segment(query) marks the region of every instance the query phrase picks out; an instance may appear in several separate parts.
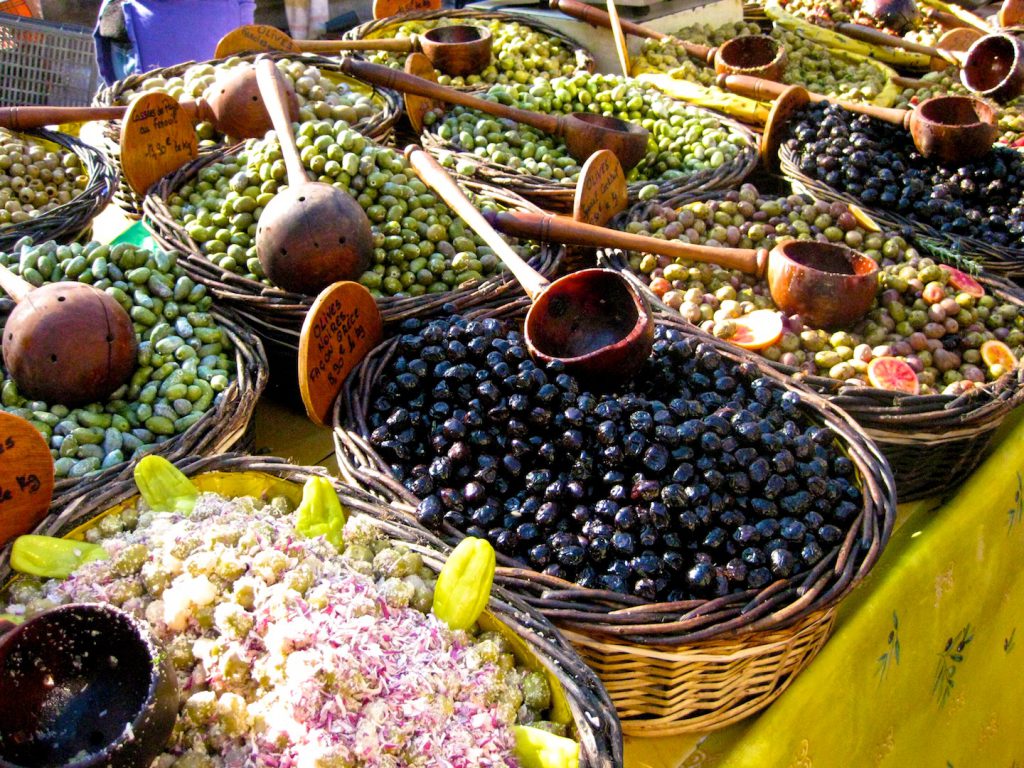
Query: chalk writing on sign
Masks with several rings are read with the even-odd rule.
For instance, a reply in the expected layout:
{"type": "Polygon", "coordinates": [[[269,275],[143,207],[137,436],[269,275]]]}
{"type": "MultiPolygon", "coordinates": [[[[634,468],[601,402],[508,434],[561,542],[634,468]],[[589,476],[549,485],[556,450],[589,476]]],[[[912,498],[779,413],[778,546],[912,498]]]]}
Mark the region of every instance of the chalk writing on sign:
{"type": "Polygon", "coordinates": [[[599,226],[606,224],[611,218],[625,208],[627,201],[627,192],[625,179],[620,163],[613,153],[608,150],[601,150],[589,158],[582,169],[574,205],[574,218],[578,221],[599,226]]]}

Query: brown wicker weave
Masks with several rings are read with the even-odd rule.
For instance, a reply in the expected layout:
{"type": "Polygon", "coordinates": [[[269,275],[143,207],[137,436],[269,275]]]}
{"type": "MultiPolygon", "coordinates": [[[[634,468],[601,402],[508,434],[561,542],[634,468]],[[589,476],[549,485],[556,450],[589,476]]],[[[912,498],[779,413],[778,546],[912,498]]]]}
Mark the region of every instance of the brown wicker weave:
{"type": "MultiPolygon", "coordinates": [[[[339,61],[309,54],[291,54],[283,52],[241,55],[235,58],[250,61],[259,56],[269,57],[275,60],[284,58],[299,59],[325,72],[335,73],[337,77],[371,91],[380,105],[380,112],[358,122],[353,127],[367,137],[386,143],[392,135],[395,124],[402,113],[403,105],[400,95],[391,90],[372,86],[342,74],[339,61]]],[[[129,215],[137,218],[142,215],[142,198],[131,189],[121,175],[120,152],[120,121],[110,121],[104,124],[103,139],[103,148],[106,158],[113,165],[120,180],[114,198],[115,203],[129,215]]],[[[195,64],[217,64],[217,59],[205,62],[187,62],[169,67],[132,75],[98,91],[93,104],[107,106],[124,104],[126,92],[137,90],[149,78],[159,76],[170,78],[180,75],[195,64]]],[[[200,147],[200,153],[205,154],[210,148],[200,147]]]]}
{"type": "Polygon", "coordinates": [[[108,204],[118,183],[119,171],[96,149],[67,134],[45,130],[25,131],[25,136],[51,142],[80,158],[83,172],[90,178],[87,187],[73,199],[49,211],[22,223],[10,224],[0,227],[0,251],[10,250],[19,239],[26,236],[32,237],[34,241],[53,240],[68,242],[75,239],[89,229],[93,218],[108,204]]]}
{"type": "MultiPolygon", "coordinates": [[[[956,488],[981,462],[999,426],[1015,407],[1024,401],[1024,365],[1006,374],[997,381],[958,396],[944,394],[910,395],[808,374],[794,368],[760,357],[761,362],[786,376],[795,377],[851,416],[876,443],[888,460],[894,474],[899,502],[905,502],[946,493],[956,488]]],[[[631,271],[624,254],[618,250],[600,253],[601,264],[624,273],[659,311],[679,318],[679,313],[666,305],[648,286],[647,282],[631,271]]],[[[984,274],[976,276],[988,292],[1001,299],[1024,307],[1024,290],[1004,279],[984,274]]],[[[646,219],[645,206],[638,206],[621,217],[618,222],[646,219]]],[[[680,198],[664,204],[676,207],[692,201],[709,199],[703,195],[680,198]]]]}
{"type": "MultiPolygon", "coordinates": [[[[503,589],[495,587],[487,609],[522,639],[544,667],[558,679],[564,689],[581,745],[580,768],[618,768],[623,765],[621,731],[610,700],[598,679],[585,665],[573,648],[542,615],[503,589]]],[[[408,512],[400,503],[382,503],[380,499],[330,478],[346,511],[367,515],[388,537],[402,542],[421,554],[426,565],[434,571],[439,571],[450,548],[446,544],[407,518],[408,512]]],[[[130,474],[95,492],[78,492],[61,498],[51,506],[49,515],[35,531],[52,535],[64,535],[138,493],[130,474]]],[[[258,473],[285,480],[298,486],[312,476],[328,476],[324,468],[295,466],[282,459],[229,454],[215,457],[183,457],[174,464],[189,477],[203,473],[258,473]]],[[[4,583],[10,575],[8,548],[0,556],[0,583],[4,583]]]]}
{"type": "MultiPolygon", "coordinates": [[[[452,155],[461,163],[467,164],[474,169],[469,176],[453,171],[462,180],[477,180],[511,190],[548,211],[568,213],[572,210],[576,188],[575,184],[562,184],[537,176],[526,175],[509,166],[497,164],[466,151],[453,141],[441,139],[435,127],[425,128],[421,136],[423,147],[436,156],[452,155]]],[[[736,121],[695,105],[685,105],[690,109],[712,115],[727,129],[742,136],[746,141],[736,157],[717,168],[700,171],[681,178],[663,181],[636,181],[628,184],[629,202],[635,203],[642,188],[652,183],[659,189],[654,199],[664,199],[689,192],[721,190],[737,186],[753,172],[757,165],[757,138],[750,128],[736,121]]],[[[668,95],[660,94],[662,98],[671,99],[668,95]]]]}
{"type": "MultiPolygon", "coordinates": [[[[608,686],[626,733],[663,735],[716,728],[761,709],[779,694],[784,683],[813,657],[827,633],[834,605],[856,585],[874,564],[889,537],[896,504],[895,485],[885,458],[849,416],[799,383],[794,384],[752,356],[704,334],[698,334],[728,359],[751,362],[781,387],[799,390],[807,414],[832,428],[861,475],[864,507],[841,543],[807,573],[763,588],[710,600],[652,604],[634,596],[585,588],[526,568],[500,554],[499,579],[571,636],[608,686]],[[756,675],[731,662],[747,658],[756,675]],[[666,658],[668,664],[652,664],[651,658],[666,658]]],[[[388,464],[369,446],[366,414],[376,380],[396,350],[395,340],[383,342],[351,375],[334,411],[336,454],[343,479],[382,495],[415,503],[416,499],[391,475],[388,464]]],[[[528,302],[520,301],[498,308],[490,308],[471,313],[475,317],[523,318],[528,302]]],[[[678,318],[659,316],[656,321],[694,336],[693,328],[678,318]]],[[[451,542],[464,535],[446,525],[442,535],[451,542]]]]}
{"type": "MultiPolygon", "coordinates": [[[[457,10],[447,8],[442,10],[411,12],[370,21],[355,27],[346,32],[342,39],[349,40],[359,40],[374,36],[390,36],[387,30],[394,29],[406,22],[442,19],[464,22],[501,20],[510,23],[518,23],[557,40],[563,46],[575,54],[577,71],[594,72],[596,64],[592,54],[584,48],[576,41],[535,18],[524,15],[491,10],[483,11],[468,8],[457,10]]],[[[459,90],[476,91],[486,90],[491,85],[487,83],[460,87],[459,90]]],[[[355,54],[364,59],[369,54],[355,54]]],[[[498,56],[498,50],[493,55],[498,56]]]]}
{"type": "Polygon", "coordinates": [[[853,196],[833,188],[816,179],[811,178],[800,171],[793,150],[786,145],[779,149],[780,171],[791,183],[804,189],[815,198],[832,202],[838,201],[859,206],[879,221],[895,229],[909,227],[914,231],[922,245],[930,251],[940,247],[975,261],[994,274],[1014,279],[1024,278],[1024,249],[995,246],[973,237],[946,234],[915,218],[906,218],[892,211],[866,205],[853,196]]]}
{"type": "MultiPolygon", "coordinates": [[[[183,255],[179,262],[191,278],[205,284],[217,297],[233,307],[267,343],[285,355],[295,358],[302,324],[314,297],[288,292],[221,269],[203,254],[200,247],[171,215],[167,202],[172,193],[208,165],[218,161],[232,149],[224,149],[209,154],[162,180],[153,189],[144,204],[146,220],[156,239],[163,247],[180,251],[183,255]]],[[[391,297],[377,300],[385,323],[399,322],[406,318],[436,313],[448,302],[462,309],[493,300],[505,294],[521,294],[521,289],[508,272],[500,272],[476,285],[444,293],[402,298],[391,297]]],[[[463,186],[514,209],[538,212],[537,208],[513,193],[472,182],[463,186]]],[[[545,245],[533,264],[545,275],[553,274],[556,264],[557,250],[545,245]]]]}

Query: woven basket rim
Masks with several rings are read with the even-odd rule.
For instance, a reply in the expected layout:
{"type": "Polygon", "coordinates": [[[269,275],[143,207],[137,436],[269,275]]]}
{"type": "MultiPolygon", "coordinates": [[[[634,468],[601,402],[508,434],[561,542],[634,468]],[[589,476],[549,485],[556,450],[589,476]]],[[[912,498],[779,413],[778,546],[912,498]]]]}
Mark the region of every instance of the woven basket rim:
{"type": "MultiPolygon", "coordinates": [[[[595,637],[605,637],[640,645],[674,645],[786,627],[813,611],[828,608],[848,593],[870,570],[887,542],[893,523],[896,504],[895,482],[885,456],[850,416],[801,383],[791,381],[753,357],[706,334],[695,333],[684,321],[660,314],[655,321],[714,346],[719,353],[732,361],[753,363],[761,375],[773,380],[778,387],[800,393],[804,412],[832,428],[862,478],[863,507],[855,522],[851,523],[841,546],[834,547],[811,571],[797,579],[775,581],[765,588],[714,599],[669,603],[649,603],[637,597],[587,588],[533,571],[500,553],[497,579],[538,608],[559,627],[595,637]]],[[[364,412],[374,383],[396,347],[394,337],[374,349],[350,375],[334,407],[333,419],[336,456],[342,477],[350,483],[414,506],[419,501],[390,475],[388,464],[375,452],[363,435],[368,433],[364,412]]],[[[502,305],[478,308],[469,317],[522,318],[530,302],[524,299],[502,305]]],[[[457,541],[465,535],[446,525],[443,530],[446,540],[457,541]]]]}
{"type": "Polygon", "coordinates": [[[43,129],[9,132],[13,134],[52,142],[80,158],[84,172],[90,177],[86,188],[73,198],[49,211],[27,221],[3,226],[0,230],[0,250],[7,250],[23,237],[28,236],[36,240],[73,240],[89,227],[93,218],[107,205],[113,196],[118,183],[119,172],[102,151],[69,134],[43,129]]]}
{"type": "MultiPolygon", "coordinates": [[[[994,381],[960,395],[943,394],[913,395],[875,388],[865,384],[852,384],[822,376],[806,374],[798,369],[758,356],[765,364],[783,375],[799,379],[819,394],[847,412],[874,438],[885,442],[898,441],[935,443],[959,440],[993,430],[1018,405],[1024,402],[1024,365],[994,381]]],[[[608,267],[621,273],[645,295],[657,312],[678,317],[678,312],[668,307],[630,267],[623,251],[606,249],[599,252],[599,260],[608,267]]],[[[1024,289],[994,275],[980,274],[978,278],[986,288],[1001,298],[1024,307],[1024,289]]],[[[642,220],[652,204],[644,203],[632,207],[618,216],[613,223],[619,225],[629,221],[642,220]]],[[[677,207],[693,202],[719,199],[702,194],[680,196],[654,205],[677,207]]],[[[697,333],[704,334],[699,328],[692,326],[697,333]]]]}
{"type": "MultiPolygon", "coordinates": [[[[356,80],[342,72],[340,61],[313,54],[281,52],[263,52],[237,55],[230,57],[252,62],[258,57],[268,57],[276,61],[285,58],[296,59],[333,73],[370,91],[373,98],[382,104],[381,111],[359,121],[352,126],[354,130],[376,141],[384,142],[393,134],[395,125],[403,113],[404,103],[400,94],[395,91],[356,80]]],[[[140,216],[143,197],[134,192],[121,177],[120,121],[105,121],[102,132],[102,154],[113,167],[119,183],[116,187],[115,203],[130,215],[140,216]]],[[[124,92],[138,87],[149,78],[159,76],[177,76],[193,66],[204,65],[215,66],[227,59],[211,59],[200,62],[190,61],[131,75],[99,90],[92,101],[95,106],[118,106],[124,92]]],[[[200,157],[228,145],[221,139],[215,145],[200,148],[200,157]]]]}
{"type": "MultiPolygon", "coordinates": [[[[658,200],[689,192],[727,189],[739,184],[753,172],[758,162],[758,140],[751,128],[736,120],[709,109],[677,99],[649,85],[658,97],[713,118],[724,128],[745,140],[737,155],[717,168],[702,170],[679,178],[660,181],[635,181],[627,184],[628,200],[632,203],[638,202],[640,189],[653,184],[658,189],[653,199],[658,200]]],[[[565,185],[535,176],[520,173],[511,167],[494,163],[462,149],[454,141],[440,138],[437,133],[440,123],[433,126],[425,126],[421,134],[422,146],[436,157],[450,155],[473,167],[473,175],[468,176],[456,170],[452,173],[461,180],[471,180],[478,177],[516,192],[523,197],[550,210],[566,211],[572,208],[577,185],[565,185]]]]}
{"type": "MultiPolygon", "coordinates": [[[[622,765],[622,741],[621,728],[610,698],[594,672],[589,669],[567,640],[537,611],[506,590],[496,586],[488,606],[489,610],[527,643],[538,660],[561,681],[581,743],[581,766],[588,768],[615,768],[622,765]]],[[[186,456],[174,460],[176,467],[189,476],[210,472],[258,472],[298,484],[313,476],[327,478],[339,494],[345,509],[370,516],[388,536],[412,546],[433,570],[438,571],[451,547],[401,513],[401,501],[384,499],[343,483],[329,474],[325,468],[295,465],[281,458],[229,453],[210,457],[186,456]]],[[[63,535],[102,512],[138,494],[133,477],[129,474],[109,483],[97,492],[78,492],[54,501],[49,515],[35,530],[50,535],[63,535]]],[[[10,573],[9,562],[10,544],[0,551],[0,582],[5,582],[10,573]]]]}
{"type": "MultiPolygon", "coordinates": [[[[167,200],[174,192],[205,167],[221,160],[244,146],[240,144],[218,150],[194,161],[158,182],[146,197],[143,207],[147,224],[162,247],[179,251],[179,262],[193,279],[203,282],[217,297],[230,302],[248,318],[265,322],[285,346],[298,348],[298,333],[306,314],[316,297],[290,292],[223,270],[203,255],[200,247],[171,215],[167,200]]],[[[385,322],[389,323],[437,311],[450,304],[458,308],[491,301],[504,294],[522,292],[510,272],[503,270],[476,284],[439,294],[425,294],[419,297],[388,297],[377,301],[385,322]]],[[[541,209],[509,190],[470,180],[464,186],[511,208],[538,213],[541,209]]],[[[540,243],[540,250],[529,262],[547,277],[555,274],[563,249],[540,243]]]]}

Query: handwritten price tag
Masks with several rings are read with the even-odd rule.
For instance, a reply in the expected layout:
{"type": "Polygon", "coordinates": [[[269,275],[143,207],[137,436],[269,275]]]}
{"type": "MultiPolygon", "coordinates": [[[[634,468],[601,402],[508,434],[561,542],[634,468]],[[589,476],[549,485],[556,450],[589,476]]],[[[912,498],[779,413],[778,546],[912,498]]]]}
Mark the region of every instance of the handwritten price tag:
{"type": "Polygon", "coordinates": [[[383,19],[398,14],[418,11],[439,10],[442,5],[441,0],[374,0],[372,10],[374,19],[383,19]]]}
{"type": "Polygon", "coordinates": [[[178,102],[167,94],[151,92],[137,97],[131,104],[122,122],[121,141],[121,160],[124,176],[133,190],[140,194],[146,193],[153,184],[166,175],[175,171],[198,155],[197,140],[193,122],[178,102]]]}
{"type": "Polygon", "coordinates": [[[301,52],[299,48],[289,35],[274,27],[267,25],[245,25],[229,32],[220,39],[216,47],[214,57],[218,59],[245,52],[280,51],[295,53],[301,52]]]}
{"type": "Polygon", "coordinates": [[[573,217],[577,221],[602,227],[615,215],[625,209],[627,202],[627,186],[621,165],[614,153],[605,148],[590,155],[581,170],[574,200],[573,217]]]}
{"type": "Polygon", "coordinates": [[[348,375],[379,342],[382,336],[382,320],[374,298],[361,284],[345,281],[333,284],[321,292],[308,312],[301,331],[299,347],[299,382],[300,392],[308,417],[321,426],[328,423],[334,404],[348,375]]]}
{"type": "Polygon", "coordinates": [[[54,484],[54,464],[46,441],[34,426],[24,419],[0,410],[0,546],[15,537],[31,530],[45,516],[51,500],[54,484]]]}

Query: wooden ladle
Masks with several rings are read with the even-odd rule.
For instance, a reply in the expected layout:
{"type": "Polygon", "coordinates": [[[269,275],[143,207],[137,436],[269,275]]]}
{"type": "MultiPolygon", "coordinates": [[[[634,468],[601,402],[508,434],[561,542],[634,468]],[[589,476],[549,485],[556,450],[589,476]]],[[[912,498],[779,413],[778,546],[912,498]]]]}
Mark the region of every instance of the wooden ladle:
{"type": "Polygon", "coordinates": [[[398,53],[422,52],[436,69],[451,76],[465,76],[478,73],[490,65],[492,53],[492,37],[489,30],[472,25],[455,25],[433,28],[420,35],[414,35],[408,38],[383,38],[339,41],[333,40],[295,40],[273,27],[265,25],[246,25],[229,32],[218,43],[214,58],[221,58],[247,51],[282,50],[297,53],[304,52],[328,55],[336,55],[345,51],[388,51],[398,53]]]}
{"type": "Polygon", "coordinates": [[[568,370],[606,388],[626,380],[640,369],[649,356],[653,342],[654,324],[646,299],[618,273],[604,269],[586,269],[569,274],[552,283],[530,266],[503,240],[442,167],[426,152],[415,145],[405,149],[410,163],[423,182],[432,188],[492,249],[522,286],[533,303],[526,317],[524,334],[531,356],[544,361],[560,360],[568,370]]]}
{"type": "Polygon", "coordinates": [[[276,285],[289,291],[314,295],[333,282],[356,279],[369,267],[373,251],[373,237],[369,220],[361,207],[351,195],[329,184],[309,180],[299,154],[286,110],[286,82],[271,60],[262,58],[256,65],[259,86],[279,140],[287,171],[289,186],[275,195],[265,208],[259,220],[256,235],[257,256],[267,277],[276,285]]]}
{"type": "Polygon", "coordinates": [[[346,74],[380,86],[471,108],[497,117],[511,120],[560,137],[565,143],[570,154],[582,163],[599,149],[606,148],[615,153],[625,172],[637,165],[647,153],[649,132],[642,127],[611,117],[584,112],[555,115],[529,111],[486,100],[433,82],[429,80],[373,63],[347,58],[342,60],[341,67],[346,74]]]}
{"type": "Polygon", "coordinates": [[[132,320],[122,306],[110,295],[87,284],[74,281],[59,281],[36,288],[0,264],[0,287],[18,304],[8,318],[3,330],[2,353],[4,364],[23,395],[52,404],[75,406],[104,400],[129,379],[136,366],[137,342],[132,320]]]}
{"type": "MultiPolygon", "coordinates": [[[[624,32],[644,38],[670,41],[684,50],[689,56],[715,68],[716,72],[723,73],[749,74],[775,80],[780,80],[789,60],[784,49],[773,37],[766,35],[745,35],[734,38],[715,48],[693,43],[634,22],[620,21],[620,26],[624,32]]],[[[549,0],[551,8],[596,26],[613,29],[609,13],[576,0],[549,0]]]]}
{"type": "Polygon", "coordinates": [[[772,298],[778,307],[788,314],[799,314],[814,328],[844,328],[853,325],[867,313],[876,297],[878,265],[870,258],[843,245],[810,241],[791,240],[778,244],[771,251],[694,245],[637,235],[587,224],[562,216],[517,212],[487,212],[488,221],[501,231],[509,235],[544,241],[601,248],[616,248],[714,264],[767,279],[772,298]]]}
{"type": "Polygon", "coordinates": [[[776,100],[776,107],[785,98],[786,108],[773,109],[766,124],[762,144],[762,157],[773,162],[781,143],[786,121],[793,111],[808,103],[824,101],[908,129],[919,152],[926,157],[948,164],[969,162],[984,156],[991,148],[998,135],[996,111],[982,100],[964,96],[941,96],[925,100],[911,110],[881,107],[835,99],[794,87],[788,89],[772,81],[733,75],[718,76],[717,85],[740,95],[759,100],[776,100]]]}
{"type": "Polygon", "coordinates": [[[0,699],[0,765],[4,768],[39,768],[73,765],[77,768],[146,768],[164,750],[177,718],[179,699],[177,679],[170,655],[165,653],[144,623],[118,608],[102,603],[67,604],[41,612],[21,624],[0,626],[0,699]]]}

